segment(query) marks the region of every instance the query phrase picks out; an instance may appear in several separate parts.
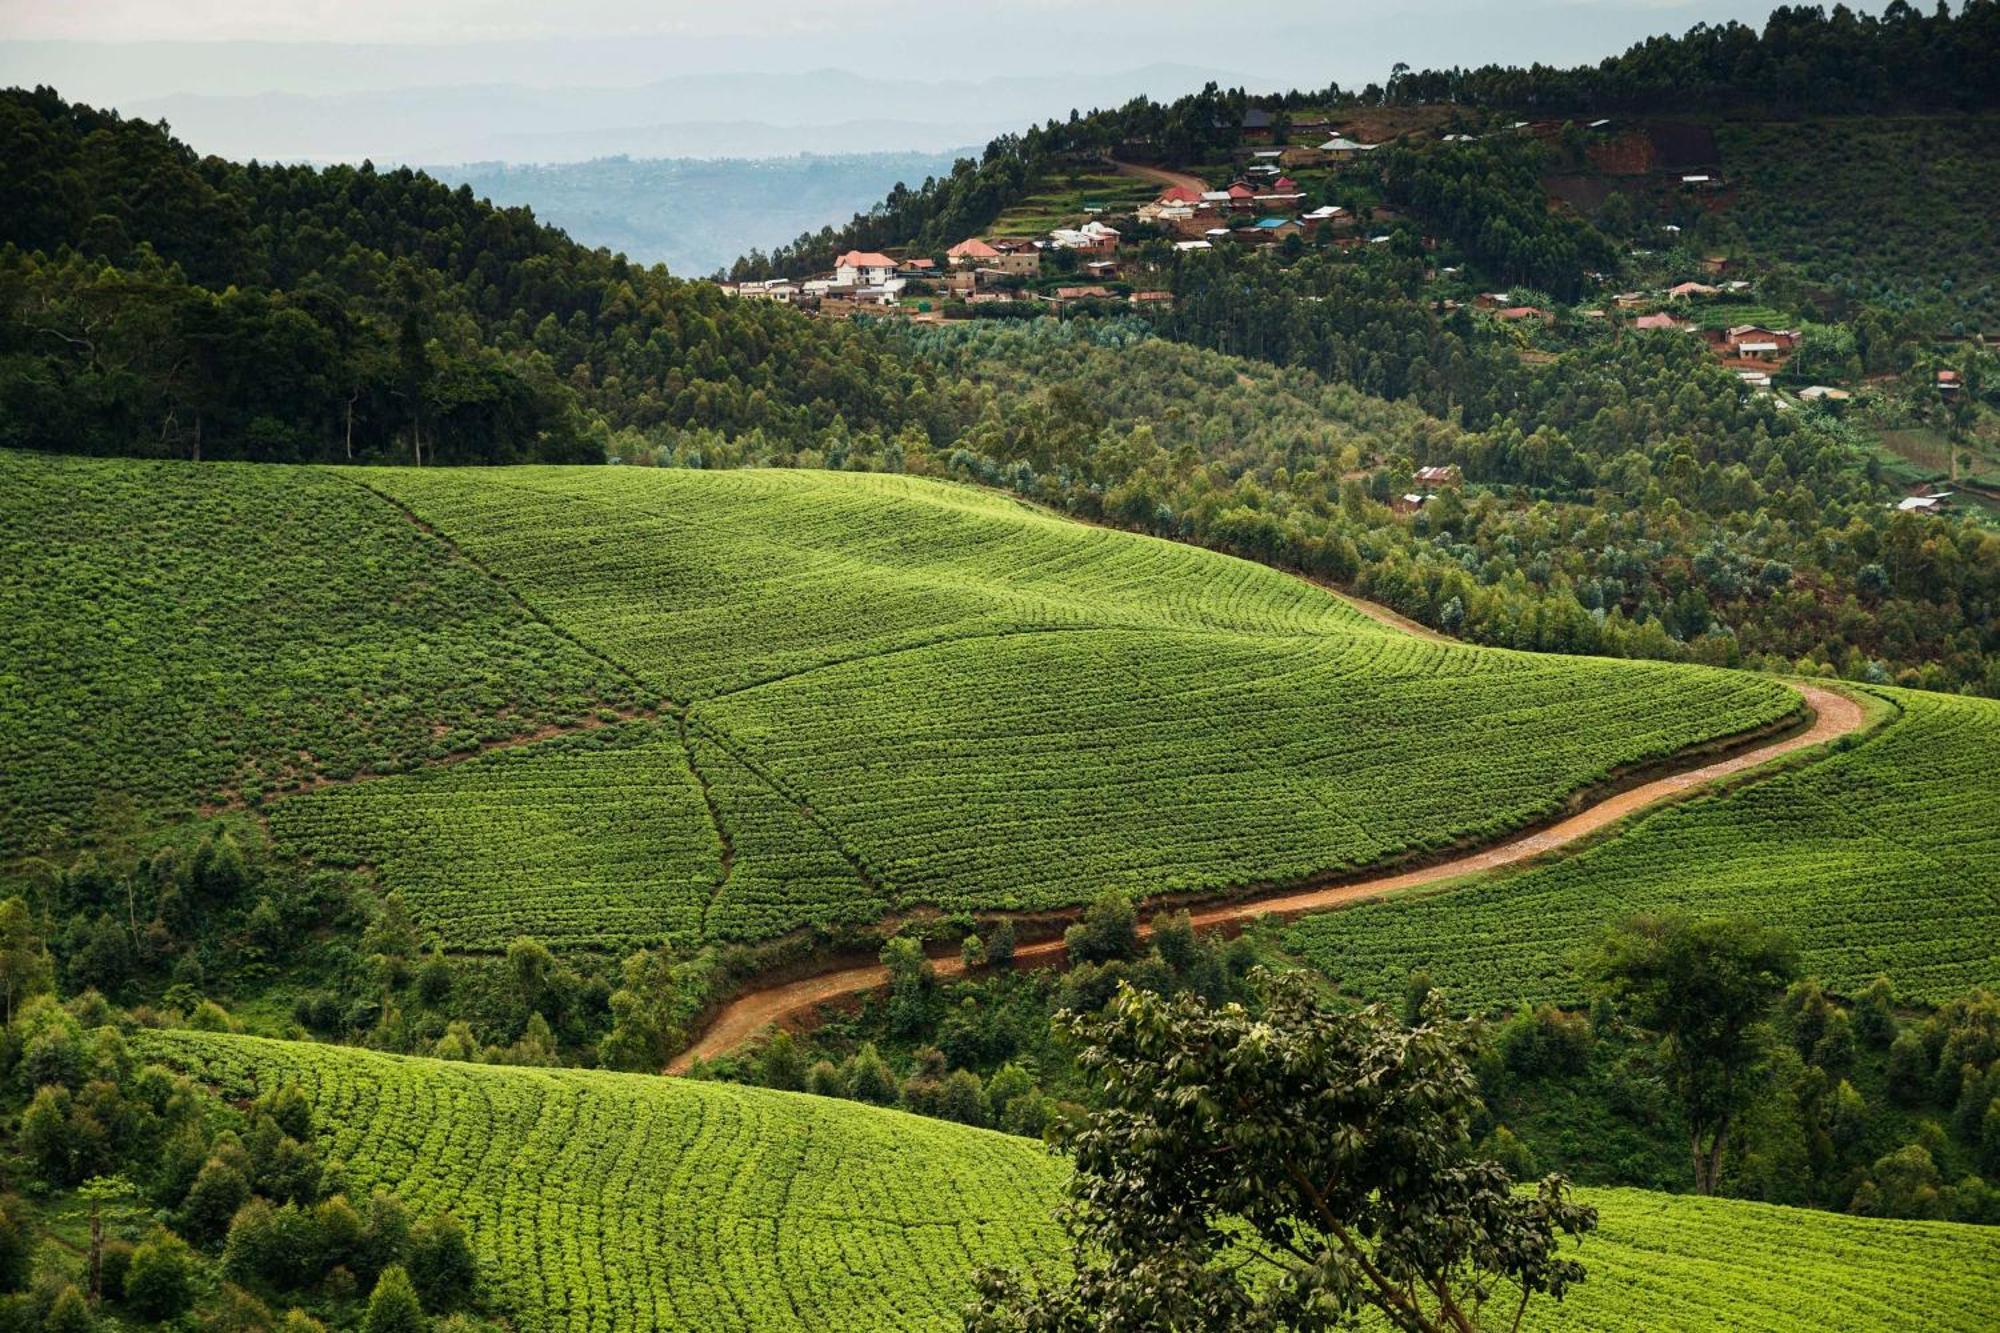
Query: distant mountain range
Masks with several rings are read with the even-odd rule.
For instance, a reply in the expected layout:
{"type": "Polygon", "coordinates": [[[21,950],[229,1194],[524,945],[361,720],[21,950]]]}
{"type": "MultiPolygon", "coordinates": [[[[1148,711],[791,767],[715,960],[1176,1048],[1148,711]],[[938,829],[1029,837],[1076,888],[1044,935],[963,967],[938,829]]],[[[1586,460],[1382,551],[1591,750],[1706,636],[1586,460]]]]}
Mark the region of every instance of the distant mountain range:
{"type": "Polygon", "coordinates": [[[677,76],[633,86],[548,88],[510,82],[317,93],[174,94],[118,102],[125,113],[170,122],[177,135],[204,151],[234,158],[397,162],[476,161],[566,162],[622,153],[652,157],[750,157],[801,153],[940,152],[1075,109],[1120,104],[1137,95],[1176,96],[1212,79],[1227,83],[1239,76],[1172,64],[1120,71],[947,79],[883,78],[830,69],[799,73],[738,73],[677,76]]]}
{"type": "Polygon", "coordinates": [[[542,218],[587,245],[608,247],[642,263],[662,262],[680,276],[700,276],[724,267],[751,248],[769,249],[829,223],[838,224],[882,198],[899,181],[916,187],[928,176],[947,172],[958,153],[885,153],[743,159],[607,157],[584,162],[521,166],[498,162],[424,167],[430,174],[451,184],[468,183],[475,193],[503,205],[527,204],[542,218]]]}

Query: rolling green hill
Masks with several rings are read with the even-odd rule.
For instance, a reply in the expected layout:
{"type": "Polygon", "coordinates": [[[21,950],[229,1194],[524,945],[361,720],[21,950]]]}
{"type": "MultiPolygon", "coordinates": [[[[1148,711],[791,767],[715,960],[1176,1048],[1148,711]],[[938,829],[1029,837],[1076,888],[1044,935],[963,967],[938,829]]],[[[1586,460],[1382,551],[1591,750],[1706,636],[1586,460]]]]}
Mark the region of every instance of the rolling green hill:
{"type": "MultiPolygon", "coordinates": [[[[391,1187],[418,1211],[447,1206],[461,1218],[498,1300],[521,1330],[669,1327],[692,1330],[955,1327],[976,1265],[1046,1262],[1060,1251],[1051,1215],[1067,1167],[1029,1141],[843,1101],[649,1076],[473,1066],[306,1044],[183,1032],[146,1033],[134,1040],[143,1055],[189,1071],[234,1097],[295,1083],[311,1102],[318,1138],[343,1162],[350,1188],[391,1187]]],[[[2000,1232],[1956,1224],[1877,1221],[1728,1201],[1605,1189],[1588,1195],[1602,1209],[1602,1229],[1580,1251],[1590,1276],[1564,1305],[1536,1307],[1537,1329],[1663,1332],[1721,1327],[1758,1330],[1980,1329],[2000,1293],[2000,1232]]]]}
{"type": "Polygon", "coordinates": [[[1374,996],[1398,995],[1410,972],[1420,967],[1465,1008],[1583,997],[1571,955],[1617,918],[1640,911],[1743,915],[1788,930],[1800,944],[1805,970],[1838,992],[1855,994],[1878,974],[1887,974],[1906,997],[1942,1002],[1975,986],[2000,986],[2000,792],[1990,773],[2000,729],[2000,704],[1984,700],[1883,689],[1900,716],[1845,751],[1774,779],[1660,810],[1625,834],[1567,859],[1425,898],[1381,901],[1301,921],[1287,933],[1288,944],[1347,987],[1374,996]]]}
{"type": "Polygon", "coordinates": [[[321,470],[56,458],[0,449],[0,841],[9,855],[61,846],[121,822],[122,807],[168,815],[311,782],[394,770],[587,720],[600,708],[630,711],[649,702],[651,694],[533,618],[489,578],[348,481],[321,470]]]}
{"type": "Polygon", "coordinates": [[[496,948],[522,932],[568,944],[772,937],[813,922],[872,921],[900,908],[1046,908],[1080,901],[1108,882],[1145,894],[1287,881],[1495,834],[1538,817],[1613,770],[1785,717],[1796,698],[1763,678],[1672,666],[1531,656],[1424,642],[1380,627],[1307,582],[1177,543],[1086,527],[980,491],[900,477],[779,471],[576,469],[326,471],[54,459],[5,455],[19,559],[0,590],[23,646],[7,700],[5,789],[12,846],[55,847],[106,799],[161,818],[239,797],[256,798],[278,840],[331,864],[367,866],[452,947],[496,948]]]}
{"type": "Polygon", "coordinates": [[[449,1207],[466,1224],[494,1294],[522,1330],[685,1329],[938,1329],[954,1327],[976,1265],[1055,1255],[1060,1237],[1050,1221],[1064,1168],[1031,1141],[848,1102],[650,1076],[472,1066],[296,1043],[164,1032],[141,1037],[141,1049],[234,1094],[295,1082],[313,1103],[318,1138],[345,1164],[349,1189],[390,1188],[417,1212],[449,1207]]]}
{"type": "Polygon", "coordinates": [[[1287,881],[1495,833],[1531,820],[1612,770],[1785,717],[1797,703],[1780,685],[1753,677],[1667,666],[1536,657],[1427,643],[1381,628],[1303,581],[1187,546],[1080,526],[984,493],[901,477],[797,472],[520,469],[349,473],[395,500],[562,631],[656,692],[689,703],[685,717],[288,799],[270,809],[274,835],[328,862],[368,863],[451,945],[494,948],[520,932],[563,941],[646,938],[668,930],[710,938],[765,939],[816,921],[871,921],[900,908],[1033,909],[1077,903],[1111,882],[1143,894],[1287,881]]]}

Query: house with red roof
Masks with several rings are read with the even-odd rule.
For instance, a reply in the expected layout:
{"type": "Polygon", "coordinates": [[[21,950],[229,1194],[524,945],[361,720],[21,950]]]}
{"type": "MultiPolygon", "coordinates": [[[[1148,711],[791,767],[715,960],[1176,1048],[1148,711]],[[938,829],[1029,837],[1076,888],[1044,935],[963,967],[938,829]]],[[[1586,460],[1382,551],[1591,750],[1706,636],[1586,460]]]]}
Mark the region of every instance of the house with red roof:
{"type": "Polygon", "coordinates": [[[896,261],[880,253],[854,250],[840,255],[836,261],[836,282],[843,286],[873,286],[888,282],[895,277],[896,261]]]}
{"type": "Polygon", "coordinates": [[[1633,328],[1641,330],[1678,330],[1684,328],[1670,314],[1657,313],[1641,316],[1633,321],[1633,328]]]}
{"type": "Polygon", "coordinates": [[[976,267],[998,256],[1001,252],[980,238],[969,238],[954,245],[947,252],[947,258],[954,267],[976,267]]]}

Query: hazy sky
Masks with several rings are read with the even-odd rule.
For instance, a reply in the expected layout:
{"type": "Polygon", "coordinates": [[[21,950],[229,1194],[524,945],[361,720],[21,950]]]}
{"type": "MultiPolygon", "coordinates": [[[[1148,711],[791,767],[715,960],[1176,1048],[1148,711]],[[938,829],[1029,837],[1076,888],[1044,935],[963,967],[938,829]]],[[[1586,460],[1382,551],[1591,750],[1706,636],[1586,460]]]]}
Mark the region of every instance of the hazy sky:
{"type": "Polygon", "coordinates": [[[1251,7],[1200,0],[740,0],[736,3],[693,0],[464,0],[315,0],[305,3],[253,3],[246,0],[0,0],[0,39],[109,42],[238,41],[360,43],[458,43],[611,37],[677,38],[699,43],[764,42],[786,49],[804,40],[850,51],[858,40],[904,67],[978,65],[992,60],[996,51],[1073,67],[1078,55],[1130,65],[1165,59],[1222,64],[1258,52],[1290,64],[1288,45],[1303,35],[1334,48],[1350,33],[1400,30],[1412,63],[1454,48],[1454,20],[1471,25],[1466,35],[1504,35],[1518,19],[1524,32],[1574,32],[1586,42],[1615,31],[1630,38],[1704,18],[1756,17],[1770,5],[1733,0],[1390,0],[1266,0],[1251,7]],[[1119,34],[1113,45],[1082,52],[1065,48],[1063,38],[1072,33],[1119,34]],[[910,34],[924,34],[924,45],[912,46],[910,34]],[[1033,33],[1037,44],[1009,40],[1033,33]]]}
{"type": "Polygon", "coordinates": [[[1379,81],[1398,60],[1416,66],[1595,61],[1649,35],[1732,18],[1760,24],[1770,0],[1086,0],[344,0],[0,0],[0,86],[49,84],[70,98],[173,124],[203,151],[272,158],[461,161],[487,156],[546,161],[626,151],[670,155],[707,142],[719,153],[830,149],[805,131],[856,149],[959,147],[1035,119],[1117,103],[1141,91],[1169,99],[1213,79],[1259,92],[1379,81]],[[662,136],[658,126],[757,125],[746,137],[706,129],[662,136]],[[862,82],[813,76],[829,69],[859,75],[862,82]]]}

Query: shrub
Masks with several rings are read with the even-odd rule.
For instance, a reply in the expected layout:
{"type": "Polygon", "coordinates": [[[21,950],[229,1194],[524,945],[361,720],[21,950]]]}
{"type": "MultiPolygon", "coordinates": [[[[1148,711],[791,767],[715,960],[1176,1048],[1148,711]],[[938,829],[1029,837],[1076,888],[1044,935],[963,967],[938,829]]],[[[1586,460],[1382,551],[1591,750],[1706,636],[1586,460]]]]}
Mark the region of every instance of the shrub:
{"type": "Polygon", "coordinates": [[[1153,948],[1163,963],[1178,976],[1184,976],[1200,961],[1201,951],[1189,913],[1184,911],[1156,916],[1151,924],[1150,936],[1153,948]]]}
{"type": "Polygon", "coordinates": [[[1933,1070],[1929,1051],[1916,1031],[1905,1030],[1894,1039],[1889,1048],[1886,1077],[1891,1096],[1903,1105],[1914,1105],[1921,1102],[1927,1093],[1933,1070]]]}
{"type": "Polygon", "coordinates": [[[1496,1126],[1486,1137],[1478,1149],[1478,1156],[1496,1162],[1515,1180],[1532,1180],[1536,1171],[1536,1163],[1532,1151],[1508,1126],[1502,1124],[1496,1126]]]}
{"type": "Polygon", "coordinates": [[[993,927],[986,940],[985,951],[988,963],[997,970],[1011,967],[1016,949],[1016,933],[1011,919],[1003,919],[993,927]]]}
{"type": "Polygon", "coordinates": [[[84,1297],[74,1285],[65,1285],[52,1304],[42,1324],[43,1333],[88,1333],[96,1327],[96,1322],[84,1297]]]}
{"type": "Polygon", "coordinates": [[[765,1044],[758,1057],[758,1080],[764,1087],[793,1091],[803,1089],[806,1071],[804,1057],[791,1033],[781,1031],[765,1044]]]}
{"type": "Polygon", "coordinates": [[[879,1105],[894,1105],[898,1096],[896,1080],[872,1043],[866,1043],[846,1062],[841,1072],[848,1097],[854,1100],[879,1105]]]}
{"type": "Polygon", "coordinates": [[[383,1272],[372,1293],[362,1327],[364,1333],[423,1333],[430,1325],[408,1274],[401,1266],[392,1266],[383,1272]]]}
{"type": "Polygon", "coordinates": [[[169,1233],[161,1232],[137,1247],[132,1253],[123,1284],[124,1299],[133,1311],[148,1319],[162,1321],[175,1319],[189,1308],[194,1298],[194,1256],[186,1243],[169,1233]]]}
{"type": "Polygon", "coordinates": [[[989,1123],[991,1109],[980,1077],[971,1070],[960,1069],[953,1072],[943,1081],[937,1103],[937,1113],[944,1118],[966,1124],[983,1127],[989,1123]]]}
{"type": "Polygon", "coordinates": [[[441,1314],[470,1304],[477,1283],[478,1268],[462,1226],[451,1213],[443,1213],[416,1227],[411,1234],[406,1271],[425,1308],[441,1314]]]}
{"type": "Polygon", "coordinates": [[[1542,1004],[1531,1011],[1523,1007],[1501,1030],[1498,1046],[1507,1069],[1530,1078],[1575,1074],[1586,1068],[1594,1035],[1585,1017],[1568,1015],[1552,1004],[1542,1004]]]}
{"type": "Polygon", "coordinates": [[[1099,893],[1085,910],[1082,920],[1068,928],[1064,935],[1065,948],[1072,963],[1130,960],[1140,953],[1136,910],[1129,895],[1115,888],[1108,888],[1099,893]]]}
{"type": "Polygon", "coordinates": [[[250,1181],[246,1181],[243,1173],[219,1157],[210,1157],[194,1180],[194,1185],[180,1208],[180,1228],[198,1241],[215,1241],[222,1238],[250,1196],[250,1181]]]}
{"type": "Polygon", "coordinates": [[[1888,1046],[1896,1037],[1897,1025],[1893,1010],[1893,989],[1887,976],[1877,976],[1856,1000],[1852,1012],[1856,1035],[1871,1048],[1880,1049],[1888,1046]]]}
{"type": "Polygon", "coordinates": [[[804,1091],[814,1095],[828,1097],[844,1097],[848,1093],[840,1071],[830,1060],[822,1058],[814,1063],[806,1073],[804,1091]]]}
{"type": "Polygon", "coordinates": [[[99,1258],[99,1274],[101,1290],[105,1298],[120,1301],[125,1299],[126,1283],[135,1249],[131,1242],[116,1238],[104,1241],[99,1258]]]}

